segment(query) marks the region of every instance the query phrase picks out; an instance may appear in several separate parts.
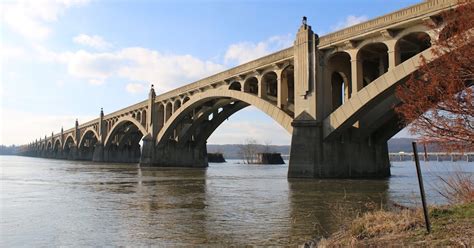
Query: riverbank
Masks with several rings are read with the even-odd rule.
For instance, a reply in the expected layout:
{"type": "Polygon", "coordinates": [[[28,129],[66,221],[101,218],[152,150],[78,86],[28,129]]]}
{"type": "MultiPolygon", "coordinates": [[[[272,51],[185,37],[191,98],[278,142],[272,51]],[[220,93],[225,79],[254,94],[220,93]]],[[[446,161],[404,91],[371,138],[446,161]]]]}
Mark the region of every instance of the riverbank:
{"type": "Polygon", "coordinates": [[[431,234],[427,234],[421,209],[411,209],[400,207],[388,210],[378,210],[366,213],[355,219],[347,225],[340,231],[333,234],[328,238],[320,240],[316,246],[316,242],[308,245],[315,247],[357,247],[418,246],[438,247],[439,246],[470,247],[474,246],[474,202],[451,205],[430,208],[429,212],[432,228],[431,234]]]}

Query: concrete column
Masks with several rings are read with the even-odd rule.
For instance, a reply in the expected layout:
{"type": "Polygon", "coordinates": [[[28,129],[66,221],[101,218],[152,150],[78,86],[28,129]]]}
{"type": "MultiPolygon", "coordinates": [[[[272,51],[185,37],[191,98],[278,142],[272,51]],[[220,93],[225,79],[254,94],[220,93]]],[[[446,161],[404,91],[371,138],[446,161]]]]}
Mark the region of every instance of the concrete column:
{"type": "Polygon", "coordinates": [[[378,76],[380,76],[384,74],[385,73],[384,71],[384,67],[383,58],[381,57],[379,57],[379,66],[378,70],[379,72],[378,76]]]}
{"type": "Polygon", "coordinates": [[[359,59],[357,55],[358,55],[358,49],[353,49],[348,51],[351,57],[351,68],[352,94],[354,94],[363,88],[363,71],[362,60],[359,59]]]}
{"type": "Polygon", "coordinates": [[[350,97],[350,92],[349,88],[350,90],[349,82],[344,81],[344,95],[343,100],[344,98],[343,103],[345,103],[350,97]]]}
{"type": "MultiPolygon", "coordinates": [[[[284,109],[288,108],[289,102],[289,97],[288,82],[289,80],[287,76],[284,81],[283,79],[283,75],[282,73],[281,88],[281,95],[282,105],[284,109]]],[[[294,100],[294,95],[293,98],[294,100]]],[[[283,74],[283,71],[282,72],[283,74]]]]}
{"type": "Polygon", "coordinates": [[[281,109],[285,101],[284,95],[282,91],[283,91],[282,82],[282,70],[277,70],[273,72],[275,72],[277,76],[277,107],[281,109]]]}
{"type": "Polygon", "coordinates": [[[388,49],[388,60],[389,66],[388,70],[392,70],[394,68],[399,64],[400,64],[400,55],[399,50],[397,46],[397,40],[393,39],[383,42],[387,45],[388,49]]]}
{"type": "Polygon", "coordinates": [[[266,93],[266,86],[263,81],[263,77],[261,76],[257,78],[258,82],[258,96],[259,98],[263,98],[263,97],[266,93]]]}

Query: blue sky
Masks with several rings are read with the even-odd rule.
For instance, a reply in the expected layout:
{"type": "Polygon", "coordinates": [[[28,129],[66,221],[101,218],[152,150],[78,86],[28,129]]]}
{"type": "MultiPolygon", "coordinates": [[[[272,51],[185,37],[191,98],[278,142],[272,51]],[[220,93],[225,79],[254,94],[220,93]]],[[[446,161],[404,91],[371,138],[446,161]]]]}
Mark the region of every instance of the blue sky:
{"type": "MultiPolygon", "coordinates": [[[[381,0],[363,1],[288,1],[279,0],[243,1],[153,1],[149,0],[127,1],[60,0],[56,1],[7,1],[0,2],[1,14],[1,52],[1,80],[0,95],[1,101],[0,144],[21,144],[53,132],[58,132],[63,125],[65,129],[72,127],[75,119],[84,122],[97,116],[101,107],[108,113],[145,99],[151,82],[155,84],[158,94],[266,54],[290,46],[303,15],[308,16],[308,22],[318,34],[322,35],[419,2],[406,0],[394,1],[381,0]]],[[[269,141],[274,144],[289,144],[291,136],[274,121],[254,108],[247,108],[234,115],[213,134],[207,143],[242,143],[247,137],[254,137],[260,142],[269,141]]]]}

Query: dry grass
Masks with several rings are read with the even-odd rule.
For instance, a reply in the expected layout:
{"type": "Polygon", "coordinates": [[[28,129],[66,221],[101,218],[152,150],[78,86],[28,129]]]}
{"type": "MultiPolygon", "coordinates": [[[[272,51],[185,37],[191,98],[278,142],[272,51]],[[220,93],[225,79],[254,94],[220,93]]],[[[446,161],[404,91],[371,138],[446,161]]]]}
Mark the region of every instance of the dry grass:
{"type": "Polygon", "coordinates": [[[432,232],[427,235],[421,209],[410,209],[400,206],[390,210],[378,209],[363,214],[349,222],[340,231],[333,234],[328,239],[323,239],[318,242],[317,247],[400,247],[404,246],[443,247],[447,246],[456,247],[474,247],[474,186],[473,177],[468,174],[458,173],[446,179],[442,179],[444,186],[438,191],[449,200],[451,204],[447,206],[437,207],[430,208],[429,213],[432,226],[432,232]]]}
{"type": "Polygon", "coordinates": [[[443,183],[443,185],[439,187],[438,192],[444,197],[452,204],[460,204],[474,202],[474,179],[472,174],[458,172],[453,175],[447,178],[439,176],[439,177],[443,183]]]}
{"type": "Polygon", "coordinates": [[[427,235],[421,210],[405,209],[396,211],[378,210],[373,212],[369,212],[356,219],[350,224],[350,228],[344,229],[330,236],[329,238],[320,240],[316,247],[402,247],[406,246],[441,247],[449,246],[456,247],[473,247],[474,243],[474,202],[466,204],[446,206],[430,209],[430,217],[432,225],[432,232],[427,235]]]}
{"type": "Polygon", "coordinates": [[[359,240],[369,238],[377,237],[389,234],[402,234],[407,231],[423,226],[423,219],[421,211],[406,209],[394,212],[392,211],[381,210],[364,214],[363,216],[354,220],[351,224],[350,232],[352,236],[359,240]]]}

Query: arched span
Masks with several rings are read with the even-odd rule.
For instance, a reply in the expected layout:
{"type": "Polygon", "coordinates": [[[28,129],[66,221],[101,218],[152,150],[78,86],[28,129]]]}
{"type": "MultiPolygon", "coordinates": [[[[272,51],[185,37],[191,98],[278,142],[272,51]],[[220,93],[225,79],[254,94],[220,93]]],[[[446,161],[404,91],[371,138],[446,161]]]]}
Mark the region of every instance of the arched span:
{"type": "Polygon", "coordinates": [[[147,133],[146,129],[142,126],[140,122],[139,123],[136,119],[126,116],[121,118],[120,118],[112,127],[107,135],[107,136],[104,142],[106,145],[109,144],[111,138],[113,137],[116,130],[116,129],[120,127],[127,122],[129,122],[136,126],[141,133],[145,136],[147,133]]]}
{"type": "Polygon", "coordinates": [[[62,143],[60,138],[57,138],[54,142],[54,147],[60,148],[61,146],[62,148],[62,143]]]}
{"type": "Polygon", "coordinates": [[[274,105],[252,94],[231,90],[226,90],[212,89],[195,95],[187,102],[174,114],[170,118],[165,124],[156,137],[157,144],[161,144],[163,141],[163,137],[168,137],[184,116],[190,113],[192,110],[200,105],[213,99],[226,98],[235,99],[256,107],[272,118],[291,134],[293,130],[291,123],[293,120],[287,113],[278,108],[274,105]]]}
{"type": "Polygon", "coordinates": [[[405,78],[417,70],[420,65],[422,55],[428,62],[436,59],[431,51],[435,48],[430,48],[407,60],[381,76],[365,87],[356,93],[346,102],[334,111],[327,117],[323,120],[323,135],[324,139],[329,139],[344,129],[353,125],[354,122],[359,118],[360,114],[377,104],[377,102],[382,100],[395,92],[395,87],[405,78]]]}
{"type": "Polygon", "coordinates": [[[51,140],[50,139],[47,143],[46,148],[47,150],[51,150],[53,146],[53,144],[51,140]]]}
{"type": "Polygon", "coordinates": [[[98,134],[92,126],[85,129],[85,130],[81,136],[80,141],[78,144],[78,148],[82,147],[82,146],[84,142],[84,137],[86,137],[86,135],[90,132],[92,132],[96,139],[99,140],[99,136],[98,134]]]}
{"type": "Polygon", "coordinates": [[[71,133],[69,134],[68,134],[64,140],[64,144],[62,146],[63,149],[65,149],[65,146],[70,143],[72,142],[73,144],[77,145],[77,142],[73,134],[71,133]]]}

